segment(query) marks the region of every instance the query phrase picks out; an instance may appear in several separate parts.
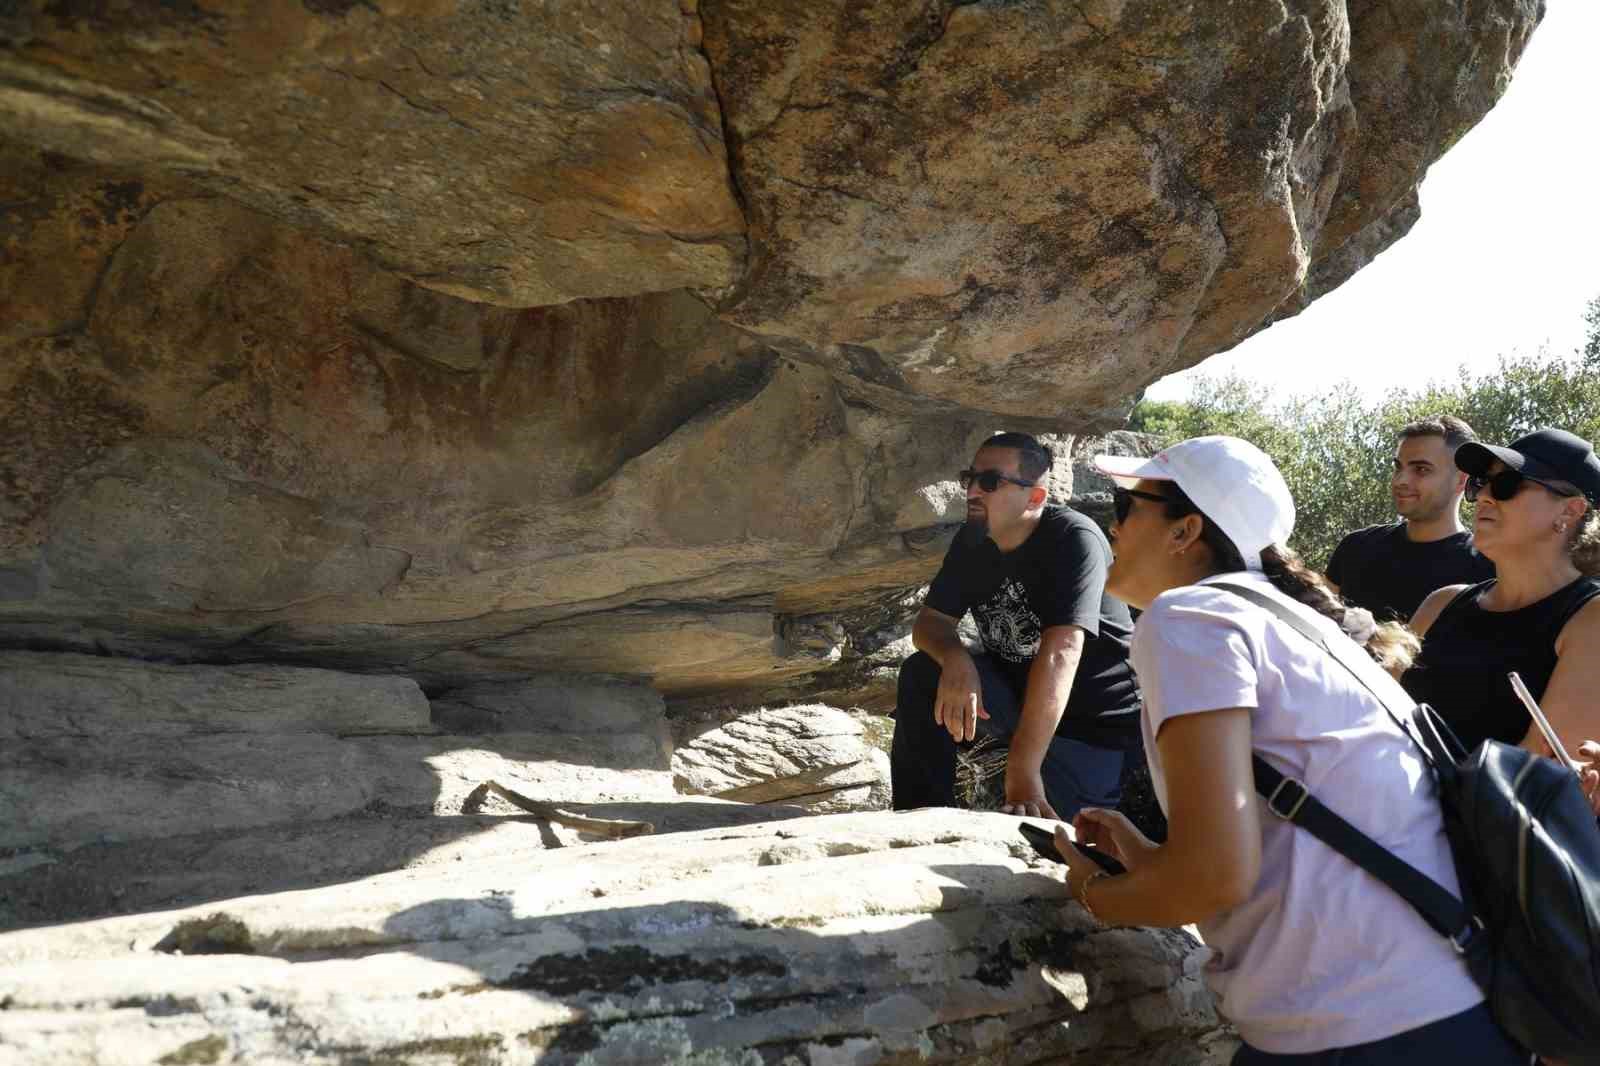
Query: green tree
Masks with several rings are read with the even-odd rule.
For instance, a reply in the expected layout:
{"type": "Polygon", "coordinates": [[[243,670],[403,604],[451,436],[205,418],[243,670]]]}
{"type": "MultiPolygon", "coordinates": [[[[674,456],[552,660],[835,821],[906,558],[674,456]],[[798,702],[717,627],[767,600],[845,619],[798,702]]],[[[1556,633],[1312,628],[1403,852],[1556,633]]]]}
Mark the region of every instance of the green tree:
{"type": "Polygon", "coordinates": [[[1553,426],[1569,430],[1589,440],[1600,440],[1600,300],[1599,296],[1585,309],[1586,334],[1582,347],[1565,359],[1546,352],[1502,357],[1495,370],[1477,375],[1462,367],[1453,379],[1414,389],[1399,389],[1377,400],[1366,399],[1350,384],[1322,394],[1275,401],[1266,389],[1233,376],[1200,379],[1187,402],[1140,402],[1132,414],[1129,428],[1153,435],[1162,446],[1192,436],[1221,433],[1249,439],[1274,458],[1292,491],[1298,512],[1292,545],[1312,566],[1321,568],[1342,536],[1355,529],[1394,519],[1388,479],[1399,430],[1409,422],[1436,414],[1455,414],[1469,422],[1483,441],[1507,443],[1539,427],[1553,426]]]}

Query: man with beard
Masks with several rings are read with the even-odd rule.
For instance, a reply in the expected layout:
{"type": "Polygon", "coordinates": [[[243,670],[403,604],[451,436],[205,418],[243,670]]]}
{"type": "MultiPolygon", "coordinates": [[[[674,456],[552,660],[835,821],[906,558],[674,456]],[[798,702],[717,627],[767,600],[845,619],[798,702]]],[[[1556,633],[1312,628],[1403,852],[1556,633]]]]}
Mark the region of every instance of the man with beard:
{"type": "Polygon", "coordinates": [[[1467,475],[1458,470],[1453,459],[1457,447],[1476,439],[1471,427],[1458,417],[1443,415],[1411,423],[1401,430],[1391,478],[1391,493],[1399,521],[1358,530],[1344,537],[1329,560],[1327,576],[1347,602],[1370,610],[1377,621],[1408,621],[1424,598],[1440,587],[1458,584],[1473,584],[1496,576],[1493,564],[1474,550],[1472,536],[1459,519],[1467,475]]]}
{"type": "Polygon", "coordinates": [[[1080,513],[1045,502],[1053,455],[1038,439],[1022,433],[1001,433],[986,440],[960,478],[967,495],[967,518],[930,587],[911,634],[917,652],[901,666],[891,759],[894,808],[953,805],[957,747],[985,734],[1007,744],[1005,812],[1070,820],[1083,806],[1115,806],[1125,750],[1139,746],[1139,696],[1128,659],[1132,623],[1126,606],[1104,592],[1112,549],[1098,526],[1080,513]],[[971,610],[985,651],[972,655],[957,634],[958,622],[971,610]]]}

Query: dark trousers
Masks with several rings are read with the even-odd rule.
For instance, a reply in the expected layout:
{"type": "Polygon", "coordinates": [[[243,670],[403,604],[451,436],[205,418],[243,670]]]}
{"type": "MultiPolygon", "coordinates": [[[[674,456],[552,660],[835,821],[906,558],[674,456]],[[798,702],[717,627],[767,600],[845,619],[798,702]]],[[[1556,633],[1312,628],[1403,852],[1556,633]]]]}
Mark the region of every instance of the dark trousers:
{"type": "Polygon", "coordinates": [[[1480,1004],[1466,1012],[1374,1042],[1308,1054],[1270,1054],[1243,1044],[1231,1061],[1234,1066],[1427,1066],[1435,1063],[1465,1066],[1527,1066],[1530,1056],[1510,1040],[1494,1021],[1486,1004],[1480,1004]]]}
{"type": "MultiPolygon", "coordinates": [[[[895,809],[956,805],[954,792],[958,744],[932,717],[942,668],[931,656],[918,652],[905,661],[900,670],[891,757],[891,782],[895,809]]],[[[1048,800],[1062,819],[1069,820],[1084,806],[1114,807],[1118,801],[1124,753],[1056,735],[1050,744],[1040,770],[1048,800]]],[[[1021,718],[1022,696],[987,654],[973,656],[980,676],[984,708],[991,717],[977,721],[978,734],[1008,743],[1021,718]]]]}

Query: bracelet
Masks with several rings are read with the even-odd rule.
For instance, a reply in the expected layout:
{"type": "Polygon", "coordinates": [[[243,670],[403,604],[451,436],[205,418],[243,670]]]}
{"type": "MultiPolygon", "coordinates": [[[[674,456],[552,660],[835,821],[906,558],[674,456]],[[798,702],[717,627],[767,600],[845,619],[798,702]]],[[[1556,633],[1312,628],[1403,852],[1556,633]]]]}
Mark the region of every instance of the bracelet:
{"type": "Polygon", "coordinates": [[[1097,868],[1081,881],[1075,897],[1089,917],[1098,924],[1105,924],[1095,913],[1088,899],[1088,887],[1097,880],[1111,876],[1106,870],[1097,868]]]}

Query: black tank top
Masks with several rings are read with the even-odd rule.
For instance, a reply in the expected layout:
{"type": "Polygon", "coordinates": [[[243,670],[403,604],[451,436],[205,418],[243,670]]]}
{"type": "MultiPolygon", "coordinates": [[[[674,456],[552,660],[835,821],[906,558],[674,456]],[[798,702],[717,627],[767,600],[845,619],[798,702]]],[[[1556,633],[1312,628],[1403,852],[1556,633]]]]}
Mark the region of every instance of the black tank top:
{"type": "Polygon", "coordinates": [[[1495,585],[1494,579],[1468,587],[1444,608],[1427,632],[1417,662],[1402,676],[1401,684],[1416,701],[1429,703],[1448,723],[1469,751],[1487,738],[1518,745],[1531,727],[1531,717],[1514,694],[1506,673],[1516,670],[1537,702],[1541,700],[1557,663],[1555,643],[1564,626],[1580,608],[1600,594],[1600,580],[1583,576],[1544,599],[1517,610],[1493,612],[1480,607],[1482,595],[1495,585]]]}

